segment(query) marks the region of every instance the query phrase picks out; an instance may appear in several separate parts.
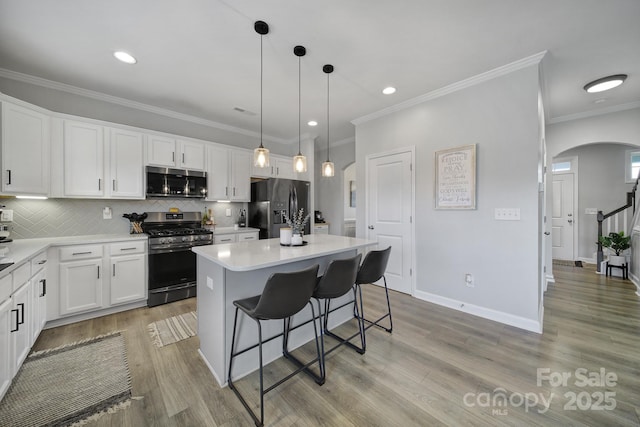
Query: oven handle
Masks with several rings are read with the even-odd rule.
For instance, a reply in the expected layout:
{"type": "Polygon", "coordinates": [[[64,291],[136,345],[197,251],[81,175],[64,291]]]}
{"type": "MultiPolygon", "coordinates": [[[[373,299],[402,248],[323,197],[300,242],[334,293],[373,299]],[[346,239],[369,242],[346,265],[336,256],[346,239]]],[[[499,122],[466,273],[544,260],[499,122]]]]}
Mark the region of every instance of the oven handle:
{"type": "Polygon", "coordinates": [[[212,245],[214,242],[209,242],[205,243],[201,243],[196,245],[190,244],[187,246],[174,247],[170,248],[158,249],[153,248],[153,244],[149,249],[149,255],[167,253],[181,252],[188,251],[193,247],[201,246],[206,245],[212,245]]]}
{"type": "Polygon", "coordinates": [[[186,284],[180,285],[169,286],[161,288],[148,290],[150,294],[163,293],[171,291],[179,290],[193,287],[197,286],[195,282],[191,282],[186,284]]]}

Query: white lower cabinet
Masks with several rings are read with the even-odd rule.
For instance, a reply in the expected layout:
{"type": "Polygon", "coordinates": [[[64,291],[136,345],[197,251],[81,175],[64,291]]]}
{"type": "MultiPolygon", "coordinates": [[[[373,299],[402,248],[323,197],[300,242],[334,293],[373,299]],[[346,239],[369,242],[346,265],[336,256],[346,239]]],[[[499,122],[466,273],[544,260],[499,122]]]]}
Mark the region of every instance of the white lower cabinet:
{"type": "Polygon", "coordinates": [[[13,350],[11,356],[11,368],[12,376],[15,376],[30,350],[32,337],[30,331],[31,322],[29,317],[33,315],[33,310],[31,293],[32,289],[29,281],[21,286],[13,295],[13,306],[11,311],[13,316],[11,332],[11,346],[13,350]]]}
{"type": "Polygon", "coordinates": [[[60,276],[60,315],[68,315],[86,311],[99,309],[103,307],[103,285],[102,256],[101,258],[66,262],[60,262],[59,268],[60,276]]]}
{"type": "Polygon", "coordinates": [[[43,328],[46,322],[46,292],[47,294],[46,283],[45,270],[42,270],[33,276],[30,282],[32,287],[31,291],[33,312],[31,318],[31,345],[33,345],[43,328]]]}
{"type": "Polygon", "coordinates": [[[111,265],[110,292],[110,304],[115,305],[145,299],[147,294],[145,241],[134,242],[118,243],[111,244],[109,249],[111,265]]]}
{"type": "Polygon", "coordinates": [[[11,330],[14,328],[15,316],[12,316],[13,300],[12,298],[8,298],[0,303],[0,400],[4,395],[11,384],[12,376],[12,366],[11,362],[12,348],[11,343],[12,335],[11,330]]]}

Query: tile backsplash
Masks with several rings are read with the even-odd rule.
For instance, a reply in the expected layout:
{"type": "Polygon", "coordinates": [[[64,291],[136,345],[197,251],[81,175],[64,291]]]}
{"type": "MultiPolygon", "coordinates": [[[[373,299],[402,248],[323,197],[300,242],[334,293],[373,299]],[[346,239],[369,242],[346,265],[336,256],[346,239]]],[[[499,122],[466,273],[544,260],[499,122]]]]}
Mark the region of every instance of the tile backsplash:
{"type": "Polygon", "coordinates": [[[168,211],[172,206],[184,211],[204,211],[205,207],[213,209],[213,214],[217,225],[222,227],[231,226],[236,223],[239,215],[239,210],[247,207],[247,203],[225,203],[196,201],[175,199],[171,200],[100,200],[78,199],[58,199],[36,200],[7,198],[0,200],[0,204],[13,211],[13,222],[3,222],[9,226],[12,239],[104,234],[124,234],[129,233],[130,221],[122,217],[123,213],[162,211],[168,211]],[[112,219],[103,219],[103,210],[106,206],[112,209],[112,219]],[[231,216],[226,216],[226,209],[231,209],[231,216]]]}

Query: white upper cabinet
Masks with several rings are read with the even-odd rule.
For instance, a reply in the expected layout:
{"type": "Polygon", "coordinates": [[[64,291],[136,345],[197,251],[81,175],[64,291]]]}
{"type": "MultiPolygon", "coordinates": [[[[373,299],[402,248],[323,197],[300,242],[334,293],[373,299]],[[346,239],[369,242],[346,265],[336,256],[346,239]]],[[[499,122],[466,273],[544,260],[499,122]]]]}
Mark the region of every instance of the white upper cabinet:
{"type": "Polygon", "coordinates": [[[64,196],[101,197],[105,196],[104,163],[103,151],[104,127],[88,123],[65,120],[64,125],[63,147],[64,153],[64,196]]]}
{"type": "Polygon", "coordinates": [[[270,166],[266,168],[255,167],[251,162],[251,176],[266,178],[276,178],[297,179],[294,171],[293,170],[293,159],[289,157],[270,155],[270,166]]]}
{"type": "Polygon", "coordinates": [[[193,141],[179,140],[162,136],[154,135],[148,135],[147,150],[147,165],[171,167],[193,170],[204,170],[205,166],[205,150],[204,143],[193,141]]]}
{"type": "Polygon", "coordinates": [[[222,147],[218,146],[208,146],[208,168],[207,172],[208,182],[208,200],[250,201],[250,180],[252,153],[248,151],[222,147]]]}
{"type": "Polygon", "coordinates": [[[145,197],[144,190],[144,156],[143,136],[141,133],[113,128],[109,130],[110,136],[108,149],[110,161],[110,176],[107,191],[108,196],[112,198],[121,198],[142,199],[145,197]]]}
{"type": "Polygon", "coordinates": [[[33,110],[6,102],[2,102],[2,143],[1,147],[2,169],[2,192],[9,194],[49,195],[50,136],[50,118],[46,115],[33,110]]]}

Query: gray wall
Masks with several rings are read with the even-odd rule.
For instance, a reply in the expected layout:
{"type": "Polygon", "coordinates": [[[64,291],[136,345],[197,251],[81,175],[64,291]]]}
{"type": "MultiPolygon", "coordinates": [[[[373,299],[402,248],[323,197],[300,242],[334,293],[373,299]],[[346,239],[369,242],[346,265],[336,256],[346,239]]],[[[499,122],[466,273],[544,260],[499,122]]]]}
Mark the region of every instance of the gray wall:
{"type": "Polygon", "coordinates": [[[355,141],[336,146],[330,148],[330,160],[334,162],[335,170],[335,176],[330,178],[321,176],[321,164],[327,159],[326,148],[315,152],[316,166],[315,170],[317,171],[315,178],[316,190],[316,198],[315,209],[322,211],[325,221],[330,222],[330,234],[339,235],[343,234],[344,207],[343,203],[344,183],[344,168],[355,161],[355,141]]]}
{"type": "Polygon", "coordinates": [[[597,230],[596,215],[585,214],[585,208],[595,208],[607,213],[626,204],[626,193],[632,189],[633,184],[625,184],[625,151],[638,147],[619,144],[590,144],[565,151],[559,154],[556,158],[577,157],[578,161],[578,206],[574,213],[577,218],[578,246],[575,252],[578,258],[592,258],[596,250],[597,230]]]}
{"type": "MultiPolygon", "coordinates": [[[[539,277],[538,256],[539,221],[538,216],[538,176],[540,140],[538,113],[538,66],[534,65],[386,116],[356,126],[356,146],[357,180],[361,188],[365,178],[366,155],[415,145],[416,197],[415,248],[416,295],[431,300],[443,299],[476,306],[494,314],[494,318],[514,316],[529,324],[539,324],[538,292],[539,277]],[[472,211],[434,210],[434,177],[433,158],[436,150],[477,143],[477,209],[472,211]],[[494,221],[494,209],[502,207],[521,208],[521,221],[494,221]],[[475,288],[465,287],[464,272],[475,275],[475,288]]],[[[357,197],[358,236],[365,236],[365,196],[361,190],[357,197]]]]}

